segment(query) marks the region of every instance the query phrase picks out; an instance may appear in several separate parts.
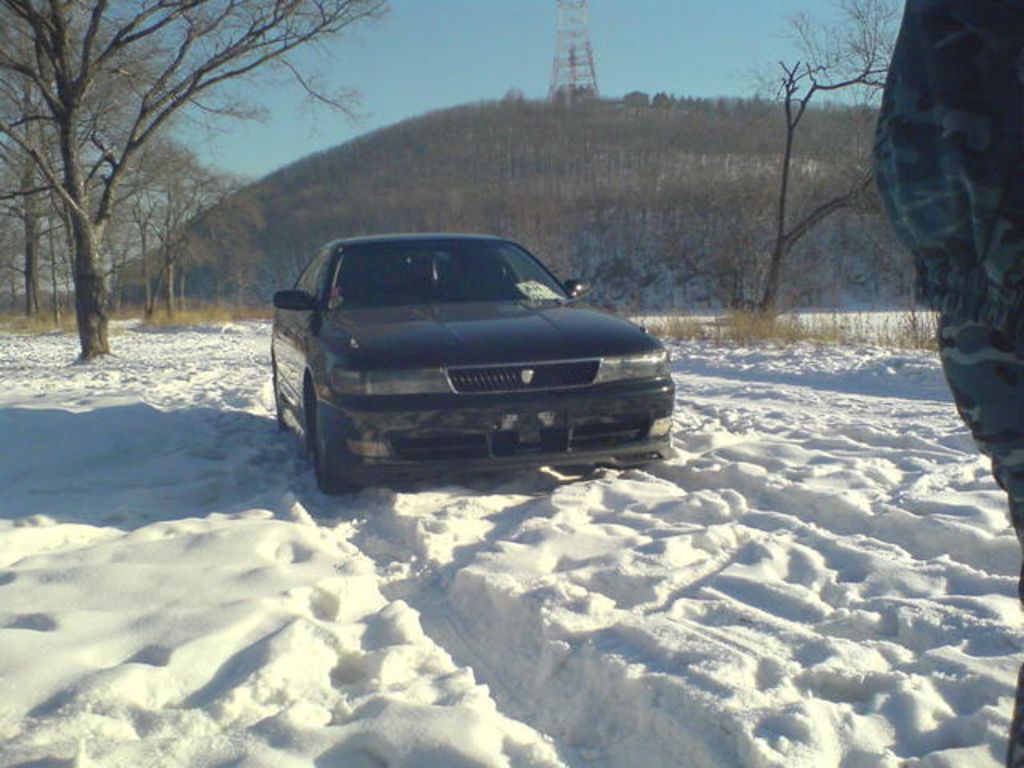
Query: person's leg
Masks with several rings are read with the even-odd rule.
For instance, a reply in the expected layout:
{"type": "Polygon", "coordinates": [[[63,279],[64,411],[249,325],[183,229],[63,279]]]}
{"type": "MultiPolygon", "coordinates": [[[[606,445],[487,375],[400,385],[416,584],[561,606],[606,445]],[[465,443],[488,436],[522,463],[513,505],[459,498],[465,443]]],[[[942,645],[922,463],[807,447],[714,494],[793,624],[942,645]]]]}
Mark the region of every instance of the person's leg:
{"type": "Polygon", "coordinates": [[[942,317],[940,332],[940,353],[945,374],[961,416],[969,428],[980,451],[992,460],[993,473],[997,482],[1008,494],[1011,521],[1019,538],[1024,542],[1024,342],[1013,342],[1006,335],[978,323],[953,321],[942,317]]]}
{"type": "Polygon", "coordinates": [[[1024,768],[1024,665],[1022,663],[1018,675],[1014,707],[1008,743],[1006,763],[1007,768],[1024,768]]]}
{"type": "MultiPolygon", "coordinates": [[[[1024,544],[1024,343],[1015,343],[1003,334],[978,323],[954,321],[943,317],[940,330],[940,354],[945,374],[960,414],[969,428],[980,451],[991,459],[996,482],[1008,493],[1010,517],[1019,540],[1024,544]]],[[[1013,718],[1008,746],[1007,767],[1024,768],[1024,664],[1018,676],[1013,718]]],[[[1023,566],[1017,592],[1024,604],[1024,568],[1023,566]]]]}

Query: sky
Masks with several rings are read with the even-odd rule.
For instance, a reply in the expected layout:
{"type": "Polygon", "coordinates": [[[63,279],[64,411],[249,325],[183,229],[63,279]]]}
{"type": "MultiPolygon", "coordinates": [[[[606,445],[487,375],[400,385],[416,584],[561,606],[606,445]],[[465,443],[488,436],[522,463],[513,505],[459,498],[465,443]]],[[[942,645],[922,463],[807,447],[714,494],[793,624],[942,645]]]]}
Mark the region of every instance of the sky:
{"type": "MultiPolygon", "coordinates": [[[[556,0],[392,0],[391,11],[383,20],[349,30],[343,37],[302,54],[300,64],[333,89],[350,88],[358,92],[354,119],[323,106],[312,107],[296,85],[267,73],[244,85],[244,97],[261,105],[266,115],[260,122],[219,119],[210,126],[191,119],[181,125],[181,134],[207,164],[254,179],[315,152],[344,143],[370,131],[428,112],[470,102],[498,99],[514,88],[531,98],[546,97],[556,45],[556,0]]],[[[769,71],[792,52],[786,33],[788,21],[796,13],[821,14],[834,6],[830,0],[590,0],[590,29],[601,95],[613,98],[634,90],[690,96],[750,96],[757,91],[757,73],[769,71]]]]}

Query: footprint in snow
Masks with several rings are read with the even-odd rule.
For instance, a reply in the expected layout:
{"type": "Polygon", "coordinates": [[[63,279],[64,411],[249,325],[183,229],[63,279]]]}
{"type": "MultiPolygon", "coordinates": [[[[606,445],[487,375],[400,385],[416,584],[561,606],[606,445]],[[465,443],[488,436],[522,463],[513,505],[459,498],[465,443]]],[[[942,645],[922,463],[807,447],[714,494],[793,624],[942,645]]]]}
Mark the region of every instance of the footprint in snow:
{"type": "Polygon", "coordinates": [[[287,543],[280,546],[275,553],[275,559],[279,562],[286,565],[309,562],[314,556],[313,550],[304,546],[292,543],[287,543]]]}
{"type": "Polygon", "coordinates": [[[58,626],[57,621],[49,615],[44,613],[19,615],[11,622],[6,627],[10,629],[21,629],[42,632],[48,632],[55,631],[58,626]]]}
{"type": "Polygon", "coordinates": [[[134,663],[157,667],[164,667],[169,665],[172,654],[172,649],[158,645],[150,645],[141,649],[123,662],[125,663],[134,663]]]}
{"type": "Polygon", "coordinates": [[[339,595],[322,587],[314,587],[311,591],[309,597],[309,609],[313,616],[320,621],[333,622],[337,620],[341,609],[341,601],[339,595]]]}

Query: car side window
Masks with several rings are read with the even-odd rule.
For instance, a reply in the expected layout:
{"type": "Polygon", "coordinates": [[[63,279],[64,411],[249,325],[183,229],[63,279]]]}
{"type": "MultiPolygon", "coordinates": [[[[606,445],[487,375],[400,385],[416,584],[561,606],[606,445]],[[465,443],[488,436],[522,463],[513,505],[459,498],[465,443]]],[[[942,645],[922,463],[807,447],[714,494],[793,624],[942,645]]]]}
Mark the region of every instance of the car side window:
{"type": "Polygon", "coordinates": [[[319,301],[323,299],[323,288],[324,274],[330,261],[331,248],[323,248],[317,253],[297,280],[296,288],[308,293],[319,301]]]}
{"type": "Polygon", "coordinates": [[[327,304],[328,310],[333,310],[339,308],[342,304],[342,266],[345,261],[345,255],[344,250],[339,249],[338,257],[334,262],[333,267],[328,275],[328,283],[330,287],[327,299],[327,304]]]}

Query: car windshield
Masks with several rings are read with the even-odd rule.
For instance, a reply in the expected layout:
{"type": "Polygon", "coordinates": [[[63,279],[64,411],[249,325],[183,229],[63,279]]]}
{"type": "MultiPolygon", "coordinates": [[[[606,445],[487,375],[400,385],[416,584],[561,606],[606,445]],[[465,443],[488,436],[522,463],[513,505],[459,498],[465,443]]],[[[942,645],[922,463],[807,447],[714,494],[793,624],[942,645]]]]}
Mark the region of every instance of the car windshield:
{"type": "Polygon", "coordinates": [[[331,307],[365,308],[419,304],[504,301],[563,301],[568,297],[557,281],[536,259],[519,247],[507,242],[478,240],[411,240],[404,242],[377,242],[345,246],[331,295],[331,307]]]}

